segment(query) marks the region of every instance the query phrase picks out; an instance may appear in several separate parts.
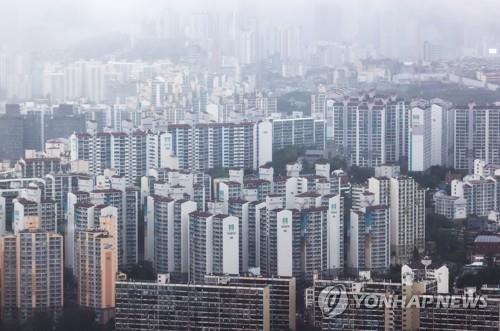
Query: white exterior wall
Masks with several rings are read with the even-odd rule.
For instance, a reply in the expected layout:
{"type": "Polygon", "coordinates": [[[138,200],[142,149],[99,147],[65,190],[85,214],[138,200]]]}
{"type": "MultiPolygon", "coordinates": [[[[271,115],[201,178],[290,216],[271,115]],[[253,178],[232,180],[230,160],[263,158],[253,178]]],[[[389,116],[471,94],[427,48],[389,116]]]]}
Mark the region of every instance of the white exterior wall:
{"type": "Polygon", "coordinates": [[[302,166],[298,163],[295,163],[291,164],[287,164],[286,166],[286,170],[287,176],[294,177],[298,177],[300,174],[301,169],[302,171],[302,166]]]}
{"type": "Polygon", "coordinates": [[[350,218],[350,225],[349,234],[350,238],[348,250],[347,261],[348,267],[357,269],[359,265],[358,238],[358,231],[359,215],[355,212],[351,211],[350,218]]]}
{"type": "Polygon", "coordinates": [[[455,219],[465,219],[467,216],[467,203],[465,199],[461,198],[455,200],[453,206],[453,214],[455,219]]]}
{"type": "Polygon", "coordinates": [[[284,208],[284,200],[282,196],[267,196],[266,199],[266,206],[268,210],[272,210],[284,208]]]}
{"type": "Polygon", "coordinates": [[[386,177],[390,178],[392,177],[396,177],[400,175],[400,166],[398,165],[383,165],[375,167],[375,177],[386,177]]]}
{"type": "Polygon", "coordinates": [[[239,274],[239,229],[238,218],[234,216],[229,216],[223,219],[223,274],[239,274]]]}
{"type": "Polygon", "coordinates": [[[440,105],[436,104],[432,104],[431,107],[431,160],[430,166],[437,165],[445,165],[444,153],[447,153],[447,147],[445,143],[445,132],[444,113],[446,110],[440,105]]]}
{"type": "Polygon", "coordinates": [[[189,214],[197,210],[197,204],[193,201],[187,201],[182,204],[181,209],[181,218],[180,223],[181,221],[181,272],[189,272],[189,214]]]}
{"type": "Polygon", "coordinates": [[[179,169],[178,159],[175,155],[175,152],[173,148],[172,141],[172,135],[169,133],[162,133],[159,137],[159,150],[160,154],[159,159],[159,163],[160,167],[165,168],[175,169],[179,169]]]}
{"type": "Polygon", "coordinates": [[[248,230],[248,202],[242,205],[242,216],[241,221],[242,229],[242,233],[238,233],[242,238],[242,247],[240,247],[240,248],[242,252],[242,266],[243,270],[240,271],[244,272],[248,271],[248,262],[249,250],[248,246],[249,242],[248,235],[249,237],[248,230]]]}
{"type": "Polygon", "coordinates": [[[408,171],[425,171],[431,166],[431,129],[429,125],[430,116],[430,110],[416,107],[411,110],[411,127],[409,131],[409,164],[408,171]]]}
{"type": "Polygon", "coordinates": [[[145,216],[146,222],[145,234],[144,243],[144,259],[150,262],[154,262],[154,198],[148,195],[146,202],[146,212],[145,216]]]}
{"type": "Polygon", "coordinates": [[[260,167],[259,170],[259,178],[265,180],[270,181],[268,182],[273,183],[274,177],[274,170],[272,167],[266,168],[260,167]]]}
{"type": "Polygon", "coordinates": [[[410,157],[411,158],[410,163],[409,171],[424,171],[426,168],[424,153],[424,137],[419,134],[411,134],[411,140],[410,144],[411,148],[410,157]]]}
{"type": "Polygon", "coordinates": [[[213,217],[211,216],[206,219],[205,225],[206,223],[206,230],[205,228],[206,234],[206,274],[210,274],[213,273],[213,217]]]}
{"type": "Polygon", "coordinates": [[[168,204],[168,270],[170,271],[174,271],[175,269],[174,257],[175,255],[174,242],[175,240],[179,240],[179,238],[175,238],[174,227],[175,227],[174,222],[175,224],[174,217],[174,201],[170,201],[168,204]]]}
{"type": "Polygon", "coordinates": [[[14,200],[13,208],[14,212],[13,214],[12,229],[14,233],[16,235],[19,231],[23,230],[23,226],[22,222],[24,218],[24,205],[16,201],[17,199],[14,200]]]}
{"type": "Polygon", "coordinates": [[[292,211],[288,210],[283,210],[277,213],[277,272],[279,276],[284,276],[291,277],[293,268],[292,269],[293,263],[292,253],[293,251],[293,233],[292,229],[293,218],[292,211]]]}
{"type": "Polygon", "coordinates": [[[229,180],[232,181],[239,183],[241,185],[243,185],[244,171],[243,169],[229,169],[229,180]]]}
{"type": "Polygon", "coordinates": [[[326,164],[315,164],[315,171],[317,176],[322,176],[328,178],[330,177],[330,164],[328,163],[324,163],[326,164]]]}
{"type": "Polygon", "coordinates": [[[285,197],[286,201],[285,204],[286,208],[291,209],[295,208],[296,202],[296,198],[295,200],[296,195],[300,193],[298,190],[298,183],[297,185],[298,178],[296,177],[291,177],[293,178],[289,178],[286,180],[285,189],[286,190],[285,197]]]}
{"type": "Polygon", "coordinates": [[[65,231],[64,249],[65,253],[65,267],[73,269],[74,265],[74,257],[75,251],[74,253],[75,237],[75,221],[74,206],[77,202],[77,198],[75,194],[69,192],[67,195],[67,225],[65,231]]]}
{"type": "Polygon", "coordinates": [[[373,193],[374,197],[374,205],[380,205],[380,181],[376,178],[372,177],[368,179],[368,188],[369,192],[373,193]]]}
{"type": "Polygon", "coordinates": [[[448,294],[449,292],[449,270],[447,266],[444,265],[439,268],[434,270],[435,279],[437,279],[437,293],[448,294]]]}
{"type": "Polygon", "coordinates": [[[273,126],[271,121],[265,121],[257,124],[257,134],[254,134],[254,138],[258,136],[258,145],[256,141],[254,145],[256,147],[255,152],[257,156],[254,159],[256,163],[254,169],[265,164],[272,161],[272,142],[273,126]]]}
{"type": "Polygon", "coordinates": [[[396,178],[391,178],[390,185],[390,198],[389,202],[390,206],[390,242],[391,248],[398,245],[399,221],[400,206],[399,205],[399,180],[396,178]]]}
{"type": "Polygon", "coordinates": [[[475,175],[484,176],[484,167],[486,166],[486,162],[484,160],[476,159],[475,159],[473,164],[474,170],[473,174],[475,175]]]}
{"type": "Polygon", "coordinates": [[[6,201],[5,197],[1,197],[0,195],[0,236],[4,235],[6,231],[6,201]]]}
{"type": "Polygon", "coordinates": [[[260,267],[260,219],[261,209],[266,208],[267,208],[267,202],[263,202],[255,206],[255,218],[256,238],[256,244],[255,242],[256,250],[256,265],[260,267]]]}
{"type": "Polygon", "coordinates": [[[147,157],[146,164],[147,169],[156,168],[160,167],[160,161],[159,159],[161,151],[159,147],[160,141],[159,143],[160,137],[156,135],[147,135],[146,140],[147,157]],[[156,152],[160,150],[160,153],[156,152]]]}
{"type": "Polygon", "coordinates": [[[328,205],[327,222],[327,227],[328,253],[327,251],[328,259],[328,269],[335,269],[343,267],[342,262],[342,257],[343,259],[341,248],[344,244],[343,221],[342,216],[342,209],[341,198],[339,194],[329,199],[328,205]]]}
{"type": "Polygon", "coordinates": [[[70,136],[70,159],[71,161],[75,161],[78,160],[78,140],[75,133],[70,136]]]}
{"type": "Polygon", "coordinates": [[[451,195],[454,196],[462,198],[464,198],[464,184],[462,181],[454,179],[451,183],[451,195]]]}
{"type": "Polygon", "coordinates": [[[334,117],[333,119],[334,112],[334,100],[330,99],[326,101],[326,112],[325,116],[326,122],[326,136],[327,140],[333,140],[334,136],[334,117]]]}

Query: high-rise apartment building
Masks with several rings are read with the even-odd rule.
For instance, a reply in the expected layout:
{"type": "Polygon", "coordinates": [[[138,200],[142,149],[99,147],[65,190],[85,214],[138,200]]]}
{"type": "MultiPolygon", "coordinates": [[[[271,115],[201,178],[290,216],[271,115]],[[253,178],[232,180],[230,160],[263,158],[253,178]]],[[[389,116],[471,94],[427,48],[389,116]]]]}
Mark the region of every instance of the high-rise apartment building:
{"type": "Polygon", "coordinates": [[[255,240],[255,228],[249,225],[249,206],[250,202],[242,199],[230,199],[228,202],[228,214],[237,217],[238,221],[239,235],[239,268],[240,272],[247,272],[249,267],[249,230],[252,229],[252,239],[255,240]]]}
{"type": "Polygon", "coordinates": [[[239,226],[237,217],[219,214],[215,215],[208,213],[195,211],[190,214],[189,225],[189,277],[190,281],[198,283],[204,281],[205,274],[224,274],[235,275],[239,274],[239,226]]]}
{"type": "Polygon", "coordinates": [[[327,208],[323,207],[309,207],[301,210],[303,253],[304,268],[303,272],[306,279],[311,280],[314,272],[322,271],[321,272],[328,270],[328,227],[327,208]]]}
{"type": "Polygon", "coordinates": [[[326,143],[326,124],[324,120],[316,120],[313,118],[294,118],[292,119],[276,119],[272,121],[272,145],[273,151],[277,151],[289,146],[295,146],[304,148],[308,148],[320,150],[324,150],[326,143]]]}
{"type": "Polygon", "coordinates": [[[383,205],[363,207],[358,210],[351,210],[350,226],[350,238],[348,256],[348,267],[355,271],[365,270],[369,270],[383,273],[388,271],[390,264],[390,243],[389,208],[383,205]]]}
{"type": "Polygon", "coordinates": [[[431,166],[437,165],[453,167],[453,141],[454,136],[452,116],[452,112],[448,103],[438,99],[433,99],[430,106],[431,116],[431,166]]]}
{"type": "Polygon", "coordinates": [[[154,107],[159,108],[163,107],[164,105],[166,93],[166,84],[164,79],[160,77],[157,77],[152,81],[151,86],[151,103],[154,107]]]}
{"type": "Polygon", "coordinates": [[[211,239],[209,239],[212,231],[211,226],[213,214],[205,212],[194,212],[190,214],[189,225],[189,238],[190,242],[189,249],[189,280],[195,282],[202,282],[206,273],[210,273],[211,255],[211,239]]]}
{"type": "Polygon", "coordinates": [[[495,211],[499,206],[500,202],[498,193],[499,189],[497,179],[494,177],[485,177],[477,175],[464,176],[463,180],[453,180],[451,184],[451,196],[458,198],[465,199],[466,207],[466,214],[480,216],[480,217],[487,216],[491,211],[495,211]]]}
{"type": "Polygon", "coordinates": [[[260,266],[260,227],[261,219],[265,217],[267,210],[265,201],[254,201],[249,203],[248,208],[248,264],[249,268],[257,267],[260,266]]]}
{"type": "Polygon", "coordinates": [[[390,179],[390,198],[389,202],[390,214],[390,231],[391,253],[395,259],[395,263],[401,264],[410,262],[415,251],[423,252],[425,248],[425,190],[420,188],[413,178],[404,176],[395,177],[390,179]]]}
{"type": "Polygon", "coordinates": [[[320,119],[325,119],[327,101],[327,97],[325,93],[321,93],[311,95],[311,113],[315,118],[320,119]]]}
{"type": "Polygon", "coordinates": [[[338,194],[329,194],[322,196],[322,207],[327,209],[326,218],[327,216],[327,263],[326,274],[335,274],[343,270],[344,266],[344,247],[345,243],[344,238],[344,199],[338,194]]]}
{"type": "Polygon", "coordinates": [[[73,193],[71,192],[67,194],[66,203],[66,218],[67,220],[65,228],[65,267],[71,269],[74,267],[74,256],[75,252],[74,247],[76,233],[80,230],[91,228],[94,224],[94,205],[90,201],[90,194],[87,192],[77,192],[73,193]]]}
{"type": "Polygon", "coordinates": [[[492,164],[500,164],[500,155],[498,151],[500,147],[499,132],[500,128],[498,124],[500,120],[500,107],[489,105],[481,105],[469,104],[471,105],[460,107],[454,107],[451,123],[454,134],[454,159],[453,166],[457,169],[473,171],[473,159],[480,159],[492,164]]]}
{"type": "Polygon", "coordinates": [[[432,138],[431,133],[432,126],[430,125],[431,121],[431,109],[425,105],[421,106],[411,108],[411,113],[409,135],[408,166],[408,171],[426,171],[432,164],[431,148],[432,144],[431,139],[432,138]]]}
{"type": "Polygon", "coordinates": [[[93,134],[81,133],[74,134],[70,137],[71,157],[72,160],[84,160],[89,162],[89,171],[94,174],[98,175],[103,174],[105,169],[115,169],[118,175],[126,177],[128,185],[136,185],[139,178],[146,175],[147,169],[161,167],[161,161],[166,159],[165,153],[169,153],[169,147],[165,146],[166,140],[161,138],[166,138],[166,133],[153,134],[138,130],[129,134],[122,132],[105,132],[93,134]]]}
{"type": "Polygon", "coordinates": [[[29,227],[20,231],[16,234],[8,234],[0,237],[0,260],[1,308],[2,319],[25,321],[37,312],[47,312],[51,318],[55,319],[61,311],[63,306],[63,236],[52,232],[48,232],[40,229],[38,222],[32,222],[29,227]]]}
{"type": "Polygon", "coordinates": [[[241,123],[239,124],[227,123],[221,124],[201,124],[193,126],[185,125],[170,125],[168,131],[172,134],[173,150],[178,159],[180,169],[189,169],[201,171],[211,168],[224,167],[233,167],[249,169],[256,168],[255,163],[256,158],[254,154],[257,149],[255,140],[254,127],[254,123],[241,123]]]}
{"type": "Polygon", "coordinates": [[[386,145],[387,107],[381,102],[373,103],[369,103],[352,100],[346,103],[336,102],[332,108],[333,114],[333,139],[336,146],[340,153],[344,155],[349,163],[355,165],[363,167],[372,167],[387,163],[386,152],[386,145]]]}
{"type": "Polygon", "coordinates": [[[146,225],[145,256],[146,260],[153,262],[153,267],[156,273],[170,273],[174,275],[187,274],[189,261],[189,214],[196,211],[196,203],[188,200],[175,200],[171,198],[155,195],[147,197],[147,205],[146,225]]]}
{"type": "Polygon", "coordinates": [[[137,189],[130,187],[125,188],[124,178],[122,178],[122,185],[112,185],[119,188],[106,188],[93,190],[90,195],[92,204],[111,206],[117,208],[117,225],[118,229],[117,238],[118,243],[117,252],[117,259],[120,270],[127,270],[134,266],[138,261],[138,223],[139,201],[139,192],[137,189]]]}
{"type": "Polygon", "coordinates": [[[326,112],[328,139],[333,141],[336,148],[353,165],[373,167],[390,162],[397,162],[403,157],[407,156],[408,148],[408,138],[410,107],[407,101],[393,98],[387,99],[376,98],[367,100],[365,95],[358,97],[352,97],[343,101],[330,102],[326,112]]]}
{"type": "MultiPolygon", "coordinates": [[[[117,270],[116,239],[108,231],[101,229],[87,229],[78,232],[76,236],[75,253],[75,259],[76,265],[75,270],[77,285],[77,294],[78,304],[85,309],[90,309],[94,311],[98,319],[103,323],[107,322],[114,314],[115,300],[115,283],[117,270]]],[[[112,218],[111,222],[116,222],[116,218],[112,218]]]]}
{"type": "Polygon", "coordinates": [[[373,201],[372,205],[384,205],[389,207],[390,221],[390,245],[391,256],[396,260],[391,260],[391,263],[408,263],[416,250],[421,253],[425,248],[425,190],[419,187],[413,178],[406,176],[388,177],[377,177],[369,179],[369,192],[373,194],[373,201]]]}
{"type": "Polygon", "coordinates": [[[301,265],[300,214],[297,210],[290,210],[278,208],[274,208],[268,203],[266,214],[260,216],[259,233],[259,260],[261,273],[266,277],[270,277],[274,275],[289,277],[301,277],[301,265]]]}
{"type": "Polygon", "coordinates": [[[251,122],[198,124],[194,125],[174,124],[168,126],[168,132],[153,133],[137,130],[130,133],[121,132],[81,133],[73,134],[70,139],[72,160],[89,160],[89,171],[96,174],[102,174],[105,169],[114,168],[120,176],[125,176],[130,185],[134,185],[139,178],[146,175],[147,169],[163,167],[175,167],[197,171],[220,167],[229,168],[255,169],[272,160],[272,151],[293,145],[313,149],[324,150],[326,142],[325,121],[310,118],[300,118],[296,119],[280,119],[255,123],[251,122]]]}
{"type": "Polygon", "coordinates": [[[59,158],[41,157],[39,158],[26,158],[19,160],[18,165],[20,166],[23,177],[34,178],[42,178],[46,175],[52,172],[55,173],[59,172],[61,169],[61,161],[59,158]]]}
{"type": "Polygon", "coordinates": [[[66,204],[67,194],[78,190],[78,178],[88,178],[89,176],[81,174],[71,174],[58,172],[60,173],[51,173],[45,176],[45,188],[44,193],[46,198],[55,201],[57,209],[56,211],[57,223],[57,228],[59,232],[65,232],[65,221],[66,217],[64,208],[66,204]]]}

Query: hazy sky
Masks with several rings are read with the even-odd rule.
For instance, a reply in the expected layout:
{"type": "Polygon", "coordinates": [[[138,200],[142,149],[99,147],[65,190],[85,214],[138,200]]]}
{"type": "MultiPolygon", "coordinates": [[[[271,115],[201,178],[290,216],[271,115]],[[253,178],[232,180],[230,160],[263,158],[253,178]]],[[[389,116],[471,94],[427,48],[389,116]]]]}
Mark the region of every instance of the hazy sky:
{"type": "MultiPolygon", "coordinates": [[[[163,9],[180,11],[220,11],[232,8],[245,8],[236,0],[0,0],[0,48],[16,46],[21,49],[30,46],[35,49],[50,45],[67,45],[92,36],[121,32],[126,34],[136,31],[144,20],[151,19],[158,15],[163,9]]],[[[343,13],[343,20],[363,21],[365,13],[385,13],[390,12],[396,15],[403,13],[429,21],[436,20],[446,20],[458,25],[464,24],[477,28],[478,33],[486,29],[499,29],[500,0],[328,0],[243,0],[250,4],[249,7],[261,7],[259,12],[263,19],[269,18],[273,20],[280,19],[304,23],[311,22],[314,2],[334,3],[343,13]]]]}

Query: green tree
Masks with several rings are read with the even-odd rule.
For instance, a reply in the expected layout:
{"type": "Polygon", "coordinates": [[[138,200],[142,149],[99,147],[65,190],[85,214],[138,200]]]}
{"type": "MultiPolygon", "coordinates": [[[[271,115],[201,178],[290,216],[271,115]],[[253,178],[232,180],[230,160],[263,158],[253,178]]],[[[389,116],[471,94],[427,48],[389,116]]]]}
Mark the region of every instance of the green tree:
{"type": "Polygon", "coordinates": [[[294,146],[288,146],[283,149],[273,153],[273,158],[272,165],[274,169],[274,173],[278,175],[286,175],[286,165],[291,162],[296,162],[299,157],[304,155],[305,149],[294,146]]]}
{"type": "Polygon", "coordinates": [[[229,169],[227,168],[212,168],[206,171],[206,173],[210,175],[213,178],[221,178],[228,177],[229,175],[229,169]]]}
{"type": "Polygon", "coordinates": [[[427,171],[423,172],[411,172],[408,174],[416,180],[422,187],[429,188],[438,188],[445,180],[447,174],[453,169],[449,168],[440,166],[431,166],[427,171]]]}
{"type": "Polygon", "coordinates": [[[485,268],[479,271],[467,272],[463,274],[458,278],[457,283],[457,287],[475,287],[479,289],[486,284],[498,284],[500,277],[500,267],[492,265],[490,265],[485,268]]]}
{"type": "Polygon", "coordinates": [[[338,156],[334,156],[328,160],[330,164],[330,169],[332,170],[341,169],[345,170],[348,168],[347,161],[344,159],[338,156]]]}
{"type": "Polygon", "coordinates": [[[356,183],[362,183],[366,182],[369,178],[374,176],[374,169],[372,168],[364,168],[356,166],[351,166],[348,171],[348,172],[350,176],[351,182],[356,183]]]}
{"type": "Polygon", "coordinates": [[[148,262],[143,262],[133,266],[131,270],[127,274],[128,278],[136,280],[154,280],[155,278],[155,274],[153,270],[152,264],[148,262]]]}
{"type": "Polygon", "coordinates": [[[32,317],[22,325],[21,331],[52,331],[53,329],[53,322],[49,315],[45,313],[41,312],[36,312],[33,317],[32,317]]]}
{"type": "Polygon", "coordinates": [[[73,307],[64,309],[63,313],[58,322],[55,329],[57,331],[65,331],[70,330],[75,331],[79,331],[100,330],[100,325],[96,321],[96,317],[94,312],[81,309],[78,307],[73,307]]]}

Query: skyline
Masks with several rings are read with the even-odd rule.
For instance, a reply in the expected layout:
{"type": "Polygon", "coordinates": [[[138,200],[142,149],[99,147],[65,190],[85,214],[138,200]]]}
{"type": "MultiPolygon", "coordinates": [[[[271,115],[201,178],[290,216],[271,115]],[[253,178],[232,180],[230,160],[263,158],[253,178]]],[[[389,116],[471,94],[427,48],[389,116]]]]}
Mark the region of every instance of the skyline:
{"type": "Polygon", "coordinates": [[[0,331],[139,331],[150,330],[285,331],[433,330],[499,331],[500,323],[500,46],[500,0],[438,0],[274,0],[108,0],[20,0],[1,3],[0,38],[0,331]]]}
{"type": "MultiPolygon", "coordinates": [[[[0,38],[2,49],[20,52],[26,50],[44,53],[56,50],[65,51],[75,48],[79,42],[91,42],[104,37],[113,40],[120,37],[135,38],[151,35],[150,31],[145,30],[145,25],[153,24],[167,15],[180,15],[181,19],[179,23],[181,27],[189,23],[189,13],[216,15],[237,12],[240,18],[255,19],[264,28],[269,25],[298,25],[304,27],[305,39],[307,44],[318,37],[317,24],[317,11],[325,11],[321,19],[331,18],[332,22],[327,23],[326,27],[336,27],[329,34],[334,41],[360,45],[366,47],[375,46],[379,43],[377,33],[384,35],[397,33],[403,39],[412,39],[408,45],[415,48],[415,43],[426,41],[445,44],[450,43],[468,47],[478,42],[486,43],[488,47],[500,48],[498,36],[500,25],[496,20],[494,13],[500,9],[500,4],[490,0],[484,0],[472,7],[465,0],[453,1],[405,1],[404,6],[393,0],[376,0],[364,3],[360,2],[328,1],[318,0],[313,2],[298,0],[290,2],[274,1],[260,1],[256,3],[247,1],[200,1],[194,0],[180,3],[173,1],[165,3],[151,0],[141,1],[133,0],[100,2],[95,0],[85,1],[48,0],[42,1],[23,0],[4,4],[5,19],[0,22],[0,38]],[[401,29],[402,24],[408,25],[401,29]]],[[[180,39],[185,31],[181,31],[180,39]]],[[[390,53],[384,55],[391,57],[390,53]]]]}

